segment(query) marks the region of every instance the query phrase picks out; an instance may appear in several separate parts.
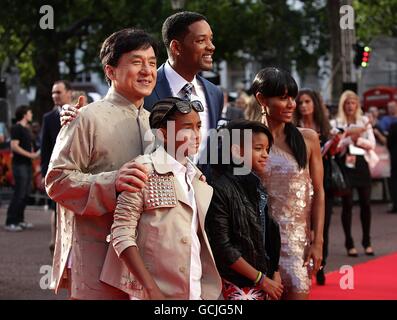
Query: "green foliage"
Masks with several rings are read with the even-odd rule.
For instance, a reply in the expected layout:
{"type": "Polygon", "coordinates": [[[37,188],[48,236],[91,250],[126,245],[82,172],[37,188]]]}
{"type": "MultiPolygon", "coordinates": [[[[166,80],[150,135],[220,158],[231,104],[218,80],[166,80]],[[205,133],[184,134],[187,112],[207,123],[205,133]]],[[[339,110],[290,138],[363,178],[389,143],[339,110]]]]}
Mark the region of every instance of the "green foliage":
{"type": "MultiPolygon", "coordinates": [[[[14,57],[14,61],[21,69],[21,73],[24,83],[28,83],[36,75],[42,77],[38,68],[57,68],[57,61],[64,61],[68,67],[67,77],[71,80],[75,79],[80,72],[101,69],[98,58],[98,54],[101,43],[111,33],[122,28],[134,26],[143,28],[150,32],[161,42],[161,26],[166,17],[173,13],[169,0],[136,0],[132,1],[122,0],[53,0],[46,3],[53,7],[55,15],[55,30],[41,30],[39,26],[41,1],[37,0],[28,1],[17,0],[5,2],[0,13],[0,64],[6,56],[14,57]],[[84,70],[76,69],[82,63],[84,70]],[[76,56],[76,48],[80,52],[76,56]]],[[[304,1],[303,10],[295,10],[284,0],[267,1],[243,0],[186,0],[185,9],[202,13],[207,16],[214,33],[214,39],[217,50],[214,57],[216,61],[226,60],[237,65],[247,59],[258,61],[262,65],[274,64],[289,69],[292,60],[296,60],[299,71],[310,65],[317,66],[317,58],[326,51],[327,22],[322,1],[304,1]]],[[[166,51],[163,49],[159,58],[159,64],[166,59],[166,51]]]]}
{"type": "Polygon", "coordinates": [[[368,42],[375,37],[381,35],[385,35],[395,37],[397,36],[397,0],[380,0],[376,1],[364,0],[354,0],[353,5],[355,12],[356,32],[357,38],[364,42],[368,42]]]}

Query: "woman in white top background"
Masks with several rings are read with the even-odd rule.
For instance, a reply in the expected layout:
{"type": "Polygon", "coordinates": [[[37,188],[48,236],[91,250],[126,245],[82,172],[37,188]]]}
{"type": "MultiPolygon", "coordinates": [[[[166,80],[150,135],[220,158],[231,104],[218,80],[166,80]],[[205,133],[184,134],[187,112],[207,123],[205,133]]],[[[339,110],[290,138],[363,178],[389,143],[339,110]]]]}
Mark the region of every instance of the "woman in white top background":
{"type": "Polygon", "coordinates": [[[358,253],[355,247],[351,232],[352,213],[353,203],[353,189],[357,190],[359,198],[360,210],[360,218],[363,232],[362,243],[366,255],[375,255],[371,245],[370,233],[371,217],[371,208],[370,204],[371,194],[371,178],[369,166],[375,166],[377,159],[374,149],[376,144],[373,129],[368,118],[364,116],[360,104],[359,97],[352,91],[346,90],[340,97],[336,119],[331,120],[332,127],[344,130],[344,138],[342,138],[338,146],[341,150],[342,157],[341,162],[351,187],[349,192],[342,197],[342,223],[345,235],[345,245],[348,256],[357,257],[358,253]]]}

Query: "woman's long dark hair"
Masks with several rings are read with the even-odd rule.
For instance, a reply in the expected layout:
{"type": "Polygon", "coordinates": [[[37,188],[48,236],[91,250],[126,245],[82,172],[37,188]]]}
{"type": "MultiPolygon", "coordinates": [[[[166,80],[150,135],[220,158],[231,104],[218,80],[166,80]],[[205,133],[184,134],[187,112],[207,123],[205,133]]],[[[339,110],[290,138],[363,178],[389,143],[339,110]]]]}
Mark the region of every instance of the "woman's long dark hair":
{"type": "MultiPolygon", "coordinates": [[[[254,80],[252,86],[252,90],[255,97],[258,92],[265,97],[281,97],[287,95],[294,98],[298,95],[298,87],[296,82],[292,76],[287,71],[272,67],[268,67],[259,71],[254,80]]],[[[284,132],[286,136],[286,142],[292,151],[294,157],[297,162],[300,169],[304,169],[307,165],[307,148],[303,137],[300,131],[291,123],[286,123],[285,125],[284,132]]]]}
{"type": "Polygon", "coordinates": [[[296,98],[297,107],[295,111],[296,124],[299,126],[299,122],[302,118],[299,108],[299,100],[302,95],[308,95],[311,99],[313,103],[314,108],[313,115],[313,119],[316,126],[319,131],[320,135],[326,139],[330,138],[329,137],[331,128],[330,123],[325,113],[326,106],[324,105],[321,97],[319,93],[311,89],[305,88],[307,89],[301,89],[298,94],[296,98]]]}

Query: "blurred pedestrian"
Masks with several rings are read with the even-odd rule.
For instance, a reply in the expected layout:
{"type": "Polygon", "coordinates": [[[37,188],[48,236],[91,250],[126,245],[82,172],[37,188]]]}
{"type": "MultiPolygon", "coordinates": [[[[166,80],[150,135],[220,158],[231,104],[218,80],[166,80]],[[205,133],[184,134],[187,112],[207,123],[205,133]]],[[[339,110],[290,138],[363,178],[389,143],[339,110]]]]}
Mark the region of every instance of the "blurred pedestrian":
{"type": "Polygon", "coordinates": [[[88,104],[88,97],[86,92],[85,91],[77,90],[72,90],[71,98],[72,102],[71,100],[72,105],[73,105],[77,104],[80,97],[82,97],[82,103],[80,103],[84,106],[88,104]]]}
{"type": "Polygon", "coordinates": [[[382,130],[379,123],[379,110],[376,106],[372,106],[368,108],[368,111],[366,115],[368,118],[372,126],[374,134],[376,139],[376,143],[380,145],[386,145],[386,136],[384,132],[382,130]]]}
{"type": "MultiPolygon", "coordinates": [[[[72,90],[70,82],[66,80],[56,80],[52,87],[52,98],[54,105],[53,109],[43,115],[41,137],[41,165],[42,183],[44,187],[44,179],[47,173],[49,162],[55,145],[56,139],[61,128],[60,119],[60,113],[62,106],[71,103],[71,96],[72,90]]],[[[56,226],[56,205],[53,200],[49,199],[48,204],[51,211],[51,239],[49,245],[50,252],[53,254],[55,246],[56,226]]]]}
{"type": "Polygon", "coordinates": [[[237,108],[233,106],[229,103],[229,97],[227,89],[223,89],[224,100],[223,107],[221,115],[221,119],[227,122],[228,121],[239,119],[243,119],[244,117],[244,112],[239,108],[237,108]]]}
{"type": "Polygon", "coordinates": [[[239,108],[240,109],[245,112],[246,109],[249,101],[249,97],[247,93],[244,91],[237,96],[237,97],[235,101],[235,107],[239,108]]]}
{"type": "Polygon", "coordinates": [[[345,236],[345,246],[348,256],[353,257],[358,256],[358,252],[355,247],[351,232],[353,201],[353,188],[358,191],[360,207],[360,217],[362,228],[362,244],[366,255],[374,255],[374,251],[371,245],[370,231],[371,221],[371,183],[370,166],[375,166],[379,159],[374,152],[376,142],[372,127],[367,117],[363,115],[359,98],[353,91],[346,90],[340,97],[337,116],[331,123],[332,127],[344,131],[344,136],[340,141],[338,147],[341,151],[343,168],[351,188],[346,194],[342,196],[342,223],[345,236]]]}
{"type": "MultiPolygon", "coordinates": [[[[296,97],[297,107],[295,110],[295,120],[298,127],[311,129],[317,132],[320,142],[322,149],[331,138],[330,131],[331,127],[325,112],[326,107],[319,93],[311,89],[301,89],[296,97]]],[[[324,179],[323,186],[324,184],[325,195],[324,199],[325,203],[324,229],[323,236],[324,238],[322,268],[317,272],[316,277],[317,284],[321,285],[325,285],[325,278],[324,269],[328,255],[328,236],[331,219],[333,203],[334,198],[332,193],[329,189],[330,186],[328,182],[331,178],[331,171],[329,170],[331,154],[328,152],[323,155],[324,179]]]]}
{"type": "Polygon", "coordinates": [[[16,232],[32,228],[33,224],[25,221],[24,213],[32,182],[32,160],[38,158],[40,155],[40,151],[34,151],[32,133],[28,124],[32,121],[33,114],[30,107],[24,105],[17,108],[15,113],[16,123],[11,130],[11,149],[13,154],[12,163],[12,170],[15,183],[13,195],[7,211],[7,217],[5,227],[6,231],[16,232]]]}
{"type": "Polygon", "coordinates": [[[397,122],[397,102],[395,101],[391,101],[387,103],[388,114],[382,117],[379,121],[379,127],[382,131],[383,133],[387,135],[391,125],[392,124],[397,122]]]}
{"type": "Polygon", "coordinates": [[[267,125],[266,113],[264,107],[259,104],[255,96],[251,95],[248,100],[247,107],[244,113],[245,115],[245,119],[253,121],[258,121],[263,123],[267,125]]]}

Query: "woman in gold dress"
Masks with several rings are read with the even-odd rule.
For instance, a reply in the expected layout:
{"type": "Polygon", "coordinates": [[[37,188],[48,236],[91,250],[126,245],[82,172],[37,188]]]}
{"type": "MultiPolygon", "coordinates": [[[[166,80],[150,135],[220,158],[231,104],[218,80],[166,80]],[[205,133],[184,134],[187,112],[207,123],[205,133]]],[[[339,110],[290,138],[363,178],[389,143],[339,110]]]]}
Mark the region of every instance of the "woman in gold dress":
{"type": "Polygon", "coordinates": [[[298,92],[297,84],[289,73],[278,68],[270,67],[261,70],[255,77],[252,88],[257,99],[262,108],[264,116],[274,138],[274,143],[271,150],[266,174],[264,178],[264,184],[268,192],[270,213],[279,224],[281,237],[280,272],[284,289],[283,300],[308,299],[311,283],[311,274],[317,272],[321,266],[323,238],[324,212],[323,167],[318,135],[313,129],[298,129],[292,124],[294,111],[296,107],[295,98],[298,92]]]}

